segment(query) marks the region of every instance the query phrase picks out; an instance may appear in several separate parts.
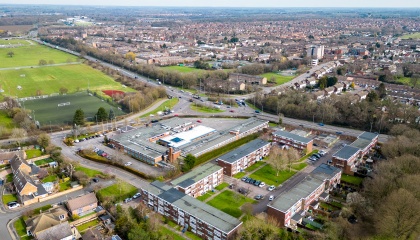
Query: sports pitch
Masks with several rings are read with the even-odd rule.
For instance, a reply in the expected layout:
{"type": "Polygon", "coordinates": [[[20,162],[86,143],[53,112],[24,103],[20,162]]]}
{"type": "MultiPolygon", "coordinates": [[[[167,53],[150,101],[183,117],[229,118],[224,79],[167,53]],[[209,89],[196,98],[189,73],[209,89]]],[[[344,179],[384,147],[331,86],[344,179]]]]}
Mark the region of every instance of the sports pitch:
{"type": "MultiPolygon", "coordinates": [[[[32,41],[33,45],[29,45],[28,41],[18,40],[9,40],[11,44],[15,44],[18,42],[23,43],[28,43],[28,45],[18,47],[10,48],[0,48],[0,68],[6,68],[26,66],[39,66],[39,60],[43,59],[49,62],[51,59],[56,64],[60,63],[75,62],[80,61],[76,56],[57,50],[44,46],[38,44],[32,41]],[[13,57],[9,57],[8,55],[9,51],[14,53],[13,57]]],[[[6,42],[4,39],[0,44],[6,42]]]]}
{"type": "Polygon", "coordinates": [[[31,116],[36,118],[34,119],[40,122],[41,126],[49,124],[58,125],[67,124],[71,124],[75,111],[80,108],[84,111],[85,118],[91,122],[97,112],[99,107],[104,107],[108,113],[111,108],[112,108],[116,116],[123,115],[124,112],[102,100],[94,96],[90,96],[85,92],[77,92],[79,93],[72,94],[55,96],[42,99],[28,100],[21,103],[22,107],[32,110],[31,116]],[[70,102],[70,105],[62,106],[60,107],[57,105],[70,102]]]}
{"type": "Polygon", "coordinates": [[[3,95],[16,96],[19,98],[25,97],[36,96],[39,89],[41,91],[41,95],[55,93],[59,93],[59,89],[63,87],[68,89],[69,93],[75,92],[89,88],[91,90],[97,90],[99,95],[104,95],[100,90],[121,90],[125,92],[135,90],[128,88],[124,88],[120,83],[116,82],[110,77],[98,70],[94,69],[87,65],[83,64],[70,64],[72,65],[54,66],[48,66],[36,68],[24,68],[16,70],[0,70],[0,88],[4,90],[3,95]],[[19,85],[21,88],[17,89],[19,85]]]}

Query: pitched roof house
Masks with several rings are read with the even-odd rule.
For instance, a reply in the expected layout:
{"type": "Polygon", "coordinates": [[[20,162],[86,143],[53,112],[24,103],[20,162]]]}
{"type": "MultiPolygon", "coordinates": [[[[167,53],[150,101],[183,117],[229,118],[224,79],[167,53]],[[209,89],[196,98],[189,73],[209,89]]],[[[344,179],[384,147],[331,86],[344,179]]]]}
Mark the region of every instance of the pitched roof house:
{"type": "Polygon", "coordinates": [[[66,205],[72,215],[76,214],[80,216],[85,215],[94,211],[94,210],[98,205],[97,203],[98,201],[95,195],[93,192],[70,200],[69,200],[66,205]]]}

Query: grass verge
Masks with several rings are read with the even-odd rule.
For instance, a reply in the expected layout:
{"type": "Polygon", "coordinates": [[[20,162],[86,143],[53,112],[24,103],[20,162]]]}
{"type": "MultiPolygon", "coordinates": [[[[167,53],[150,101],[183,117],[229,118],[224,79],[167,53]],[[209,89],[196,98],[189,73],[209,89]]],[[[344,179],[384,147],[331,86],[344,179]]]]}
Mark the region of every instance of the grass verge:
{"type": "Polygon", "coordinates": [[[240,179],[246,175],[246,173],[244,172],[240,172],[232,176],[235,177],[233,178],[240,179]]]}
{"type": "Polygon", "coordinates": [[[18,200],[16,195],[14,194],[6,194],[2,196],[2,198],[3,204],[7,204],[7,203],[12,201],[16,201],[18,200]]]}
{"type": "Polygon", "coordinates": [[[190,107],[193,111],[205,113],[219,113],[224,112],[223,110],[212,107],[204,106],[199,106],[191,105],[190,107]]]}
{"type": "Polygon", "coordinates": [[[75,168],[76,171],[80,171],[84,173],[89,177],[91,178],[94,177],[102,175],[105,175],[102,172],[95,170],[87,168],[80,166],[79,166],[75,168]]]}
{"type": "Polygon", "coordinates": [[[202,195],[196,198],[199,200],[203,202],[205,201],[213,195],[215,194],[214,192],[210,191],[208,191],[208,192],[203,195],[202,195]]]}
{"type": "Polygon", "coordinates": [[[172,98],[167,100],[154,110],[151,111],[145,114],[143,114],[140,118],[148,117],[148,116],[157,114],[157,112],[165,110],[166,107],[170,109],[171,109],[178,103],[179,99],[177,98],[172,98]]]}
{"type": "Polygon", "coordinates": [[[22,217],[20,218],[14,223],[14,227],[18,235],[21,236],[27,235],[26,229],[26,225],[22,217]]]}
{"type": "Polygon", "coordinates": [[[112,185],[102,189],[97,192],[97,195],[100,201],[108,200],[112,202],[118,202],[124,200],[125,198],[132,197],[138,191],[137,188],[130,184],[125,182],[120,182],[120,183],[112,185]]]}
{"type": "Polygon", "coordinates": [[[228,185],[229,187],[229,183],[224,182],[215,187],[216,190],[220,191],[227,187],[228,185]]]}

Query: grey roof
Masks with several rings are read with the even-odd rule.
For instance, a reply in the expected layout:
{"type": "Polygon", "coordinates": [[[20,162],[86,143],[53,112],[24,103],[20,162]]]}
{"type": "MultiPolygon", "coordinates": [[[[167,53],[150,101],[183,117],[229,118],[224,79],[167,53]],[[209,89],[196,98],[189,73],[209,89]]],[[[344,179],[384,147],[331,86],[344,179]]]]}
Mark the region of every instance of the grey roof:
{"type": "MultiPolygon", "coordinates": [[[[19,170],[13,172],[13,178],[14,186],[15,186],[18,193],[20,194],[20,193],[27,184],[32,184],[35,188],[36,186],[32,179],[21,171],[21,170],[17,169],[19,170]]],[[[45,189],[44,190],[45,192],[45,189]]]]}
{"type": "Polygon", "coordinates": [[[36,234],[37,239],[40,240],[59,240],[73,235],[72,234],[71,228],[68,222],[67,221],[60,224],[59,224],[47,229],[36,234]]]}
{"type": "Polygon", "coordinates": [[[285,212],[291,208],[295,204],[300,200],[308,196],[319,187],[324,184],[322,180],[308,176],[296,185],[290,190],[281,194],[268,205],[283,212],[285,212]]]}
{"type": "Polygon", "coordinates": [[[311,173],[312,176],[315,177],[319,178],[321,180],[327,179],[331,179],[333,177],[338,173],[341,172],[341,169],[324,163],[321,164],[321,165],[314,169],[311,173]]]}
{"type": "Polygon", "coordinates": [[[352,143],[349,145],[363,150],[364,149],[369,146],[369,143],[370,145],[372,141],[370,140],[365,139],[361,138],[356,139],[353,143],[352,143]]]}
{"type": "Polygon", "coordinates": [[[359,152],[360,150],[359,148],[348,145],[347,145],[335,153],[334,153],[333,157],[334,157],[342,159],[347,160],[359,152]]]}
{"type": "Polygon", "coordinates": [[[68,200],[67,205],[70,211],[73,211],[77,209],[97,203],[98,201],[96,197],[95,193],[92,192],[78,197],[70,200],[68,200]]]}
{"type": "Polygon", "coordinates": [[[368,132],[364,132],[357,137],[360,138],[364,139],[369,140],[371,141],[379,136],[379,134],[375,133],[368,132]]]}
{"type": "Polygon", "coordinates": [[[212,163],[207,163],[205,164],[200,166],[185,174],[178,178],[173,180],[171,183],[172,185],[179,186],[183,188],[186,188],[199,181],[218,171],[222,169],[223,168],[212,163]]]}
{"type": "Polygon", "coordinates": [[[271,144],[271,143],[261,139],[256,139],[242,146],[223,155],[218,158],[218,161],[222,161],[230,163],[233,163],[253,152],[260,148],[261,148],[267,145],[271,144]]]}
{"type": "Polygon", "coordinates": [[[153,193],[160,198],[168,202],[192,216],[211,225],[227,234],[228,233],[243,223],[239,221],[239,220],[219,210],[177,190],[162,182],[154,181],[148,187],[143,190],[153,193]]]}
{"type": "Polygon", "coordinates": [[[37,194],[39,195],[43,195],[47,194],[47,192],[43,186],[42,184],[35,185],[37,186],[37,194]]]}
{"type": "Polygon", "coordinates": [[[309,143],[313,140],[305,137],[302,137],[298,135],[285,131],[280,130],[275,132],[274,131],[273,135],[281,136],[281,137],[294,140],[294,141],[299,142],[304,144],[308,144],[309,143]]]}

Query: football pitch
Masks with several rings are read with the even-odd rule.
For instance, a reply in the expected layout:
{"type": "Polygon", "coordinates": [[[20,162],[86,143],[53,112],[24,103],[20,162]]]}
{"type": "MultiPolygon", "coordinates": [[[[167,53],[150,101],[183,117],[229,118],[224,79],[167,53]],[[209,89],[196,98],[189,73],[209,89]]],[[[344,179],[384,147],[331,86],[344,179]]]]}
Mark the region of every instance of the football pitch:
{"type": "Polygon", "coordinates": [[[112,108],[116,116],[126,114],[117,108],[110,105],[107,102],[100,99],[85,92],[77,92],[79,93],[65,95],[61,95],[40,99],[22,101],[21,106],[33,111],[29,114],[37,120],[41,125],[41,126],[50,124],[55,125],[71,124],[72,122],[75,111],[80,108],[84,111],[85,118],[89,121],[95,121],[94,117],[97,112],[99,107],[104,107],[108,113],[111,108],[112,108]]]}

